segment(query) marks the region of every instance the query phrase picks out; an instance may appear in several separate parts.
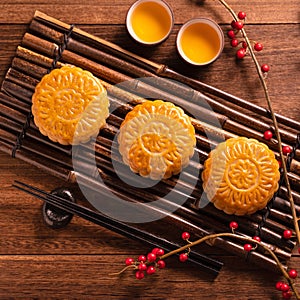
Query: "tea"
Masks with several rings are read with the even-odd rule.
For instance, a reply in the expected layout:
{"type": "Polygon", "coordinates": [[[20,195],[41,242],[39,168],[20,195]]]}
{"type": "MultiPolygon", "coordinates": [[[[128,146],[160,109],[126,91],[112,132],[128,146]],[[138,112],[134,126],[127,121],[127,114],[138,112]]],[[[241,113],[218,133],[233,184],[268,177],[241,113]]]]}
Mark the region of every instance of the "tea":
{"type": "Polygon", "coordinates": [[[139,3],[133,10],[130,19],[132,29],[137,38],[142,42],[151,43],[155,43],[164,39],[169,33],[172,27],[172,16],[170,12],[166,7],[164,3],[160,3],[153,1],[139,3]]]}
{"type": "Polygon", "coordinates": [[[219,54],[223,47],[222,43],[223,41],[223,37],[222,33],[218,32],[218,24],[209,24],[210,20],[204,19],[204,21],[200,21],[196,20],[191,22],[183,27],[178,37],[177,43],[181,56],[188,61],[193,64],[201,65],[206,64],[214,60],[219,54]]]}

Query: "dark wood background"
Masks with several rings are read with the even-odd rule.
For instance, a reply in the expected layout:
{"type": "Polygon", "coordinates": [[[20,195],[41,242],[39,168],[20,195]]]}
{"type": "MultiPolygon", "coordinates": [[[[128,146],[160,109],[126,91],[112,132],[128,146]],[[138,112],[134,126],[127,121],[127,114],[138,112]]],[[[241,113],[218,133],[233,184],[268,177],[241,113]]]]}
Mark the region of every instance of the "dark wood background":
{"type": "MultiPolygon", "coordinates": [[[[11,187],[12,182],[16,179],[35,185],[48,191],[65,183],[28,164],[0,152],[0,298],[38,298],[131,299],[135,298],[146,299],[261,299],[281,299],[280,293],[276,291],[274,285],[280,279],[279,275],[250,264],[221,250],[204,246],[202,252],[221,259],[225,264],[218,277],[209,276],[193,265],[179,263],[174,257],[167,260],[168,268],[141,281],[136,280],[133,273],[129,272],[118,277],[109,277],[109,273],[119,271],[123,266],[124,259],[128,256],[137,256],[150,250],[148,246],[127,239],[76,217],[68,227],[60,230],[52,230],[43,223],[41,215],[41,202],[11,187]]],[[[74,23],[84,30],[118,44],[127,49],[158,62],[164,63],[176,70],[260,105],[266,106],[264,96],[252,62],[249,57],[238,63],[227,38],[224,51],[219,59],[209,67],[197,68],[189,67],[179,59],[175,47],[175,38],[181,24],[193,17],[203,16],[212,18],[220,24],[225,33],[229,28],[231,18],[227,11],[216,1],[204,1],[174,0],[168,2],[174,10],[176,24],[170,38],[161,45],[146,49],[134,43],[127,34],[124,24],[126,13],[132,1],[126,0],[70,0],[2,0],[0,6],[0,82],[1,82],[35,10],[39,10],[67,23],[74,23]]],[[[268,77],[268,85],[274,108],[276,112],[298,120],[300,116],[299,96],[300,76],[300,31],[299,22],[300,16],[299,1],[261,0],[245,1],[227,0],[236,11],[244,10],[248,15],[246,29],[250,38],[264,43],[264,50],[257,55],[260,62],[269,64],[271,68],[268,77]]],[[[300,268],[300,260],[295,253],[289,265],[300,268]]]]}

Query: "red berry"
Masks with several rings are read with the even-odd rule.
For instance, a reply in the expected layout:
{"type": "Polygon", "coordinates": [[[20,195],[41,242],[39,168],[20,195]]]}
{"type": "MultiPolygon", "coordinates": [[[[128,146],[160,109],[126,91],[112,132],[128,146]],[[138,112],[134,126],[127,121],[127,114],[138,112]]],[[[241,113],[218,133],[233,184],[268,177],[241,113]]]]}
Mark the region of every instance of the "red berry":
{"type": "Polygon", "coordinates": [[[147,265],[144,263],[140,263],[138,267],[138,268],[140,271],[144,271],[147,270],[147,265]]]}
{"type": "Polygon", "coordinates": [[[238,59],[240,59],[244,58],[244,57],[246,53],[245,49],[243,48],[239,48],[241,49],[237,50],[236,55],[238,59]]]}
{"type": "Polygon", "coordinates": [[[239,43],[237,39],[232,39],[230,43],[232,47],[237,47],[239,43]]]}
{"type": "Polygon", "coordinates": [[[232,222],[231,221],[229,225],[231,229],[237,229],[238,227],[238,223],[233,221],[232,222]]]}
{"type": "Polygon", "coordinates": [[[259,51],[263,50],[263,45],[260,43],[255,43],[254,45],[254,49],[259,52],[259,51]]]}
{"type": "Polygon", "coordinates": [[[160,257],[160,256],[164,255],[164,250],[162,249],[158,249],[156,252],[156,256],[160,257]]]}
{"type": "Polygon", "coordinates": [[[300,248],[298,248],[298,252],[300,255],[300,248]]]}
{"type": "Polygon", "coordinates": [[[188,260],[188,255],[185,253],[183,253],[179,255],[179,260],[182,262],[184,262],[188,260]]]}
{"type": "Polygon", "coordinates": [[[283,299],[290,299],[292,296],[292,292],[290,291],[286,291],[288,292],[283,292],[282,295],[283,299]]]}
{"type": "Polygon", "coordinates": [[[246,13],[241,11],[238,13],[238,17],[240,20],[244,20],[246,17],[246,13]]]}
{"type": "Polygon", "coordinates": [[[145,275],[144,274],[142,271],[138,271],[135,273],[135,277],[140,280],[141,279],[143,279],[145,275]]]}
{"type": "Polygon", "coordinates": [[[132,265],[134,263],[134,259],[130,258],[126,258],[125,263],[127,266],[132,265]]]}
{"type": "Polygon", "coordinates": [[[247,49],[248,46],[246,42],[244,40],[242,43],[242,47],[245,49],[247,49]]]}
{"type": "Polygon", "coordinates": [[[281,291],[285,292],[289,291],[290,288],[288,284],[284,283],[282,283],[281,287],[281,291]]]}
{"type": "Polygon", "coordinates": [[[264,139],[269,140],[273,137],[273,134],[271,130],[268,130],[264,132],[264,139]]]}
{"type": "Polygon", "coordinates": [[[232,28],[235,29],[235,25],[236,21],[234,20],[232,20],[231,25],[232,28]]]}
{"type": "Polygon", "coordinates": [[[262,72],[266,73],[266,71],[267,73],[270,69],[269,65],[265,64],[264,63],[261,67],[262,72]]]}
{"type": "Polygon", "coordinates": [[[183,240],[188,240],[190,238],[190,234],[187,232],[183,232],[181,237],[182,237],[183,240]]]}
{"type": "Polygon", "coordinates": [[[156,255],[153,253],[148,253],[147,258],[149,262],[152,262],[156,260],[156,255]]]}
{"type": "Polygon", "coordinates": [[[261,242],[261,238],[258,236],[254,236],[253,239],[254,240],[258,242],[261,242]]]}
{"type": "Polygon", "coordinates": [[[153,248],[151,252],[156,255],[156,254],[159,249],[160,248],[154,248],[154,250],[153,248]]]}
{"type": "Polygon", "coordinates": [[[252,249],[252,245],[250,244],[245,244],[244,246],[244,250],[248,252],[250,252],[252,249]]]}
{"type": "Polygon", "coordinates": [[[160,260],[158,261],[157,262],[157,266],[160,270],[161,269],[165,268],[166,265],[165,261],[161,260],[160,260]]]}
{"type": "Polygon", "coordinates": [[[290,269],[288,273],[290,278],[295,279],[298,275],[297,271],[295,269],[291,269],[291,271],[290,269]]]}
{"type": "Polygon", "coordinates": [[[233,30],[229,30],[227,33],[228,37],[232,39],[235,38],[235,34],[233,30]]]}
{"type": "Polygon", "coordinates": [[[283,146],[282,150],[284,155],[286,155],[292,152],[292,150],[290,146],[283,146]]]}
{"type": "Polygon", "coordinates": [[[156,271],[154,266],[150,266],[146,269],[148,270],[146,271],[148,275],[154,274],[155,272],[156,271]]]}
{"type": "Polygon", "coordinates": [[[276,283],[276,289],[279,291],[281,291],[281,289],[283,282],[279,281],[276,283]]]}
{"type": "Polygon", "coordinates": [[[138,261],[143,262],[144,262],[148,259],[143,255],[141,255],[138,257],[138,261]]]}
{"type": "Polygon", "coordinates": [[[286,239],[290,239],[292,236],[292,231],[290,230],[285,230],[283,233],[283,237],[286,239]]]}
{"type": "Polygon", "coordinates": [[[240,21],[236,21],[234,24],[234,28],[238,30],[241,30],[242,29],[244,25],[243,22],[240,21]]]}
{"type": "MultiPolygon", "coordinates": [[[[282,166],[282,161],[281,160],[277,160],[279,167],[280,169],[282,166]]],[[[300,253],[300,252],[299,251],[299,253],[300,253]]]]}

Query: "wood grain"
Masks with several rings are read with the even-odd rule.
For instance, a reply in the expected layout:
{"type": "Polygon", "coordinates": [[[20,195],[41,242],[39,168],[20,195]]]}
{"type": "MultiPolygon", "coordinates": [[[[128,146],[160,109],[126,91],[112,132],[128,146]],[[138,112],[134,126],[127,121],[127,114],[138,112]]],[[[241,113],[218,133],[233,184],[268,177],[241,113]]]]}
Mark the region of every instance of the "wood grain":
{"type": "MultiPolygon", "coordinates": [[[[38,9],[50,15],[54,12],[58,18],[63,18],[65,22],[69,23],[84,24],[123,24],[129,7],[134,1],[127,0],[99,1],[88,0],[83,3],[79,0],[73,1],[63,1],[57,0],[49,2],[45,1],[15,0],[13,1],[5,1],[1,8],[0,23],[11,23],[13,19],[15,23],[28,23],[32,17],[35,10],[38,9]]],[[[288,5],[284,2],[279,0],[267,1],[255,0],[243,3],[242,9],[248,12],[248,23],[298,23],[297,9],[298,9],[298,0],[290,0],[288,5]]],[[[169,1],[175,15],[175,22],[181,24],[188,20],[189,18],[202,16],[213,18],[219,23],[228,23],[228,14],[217,1],[189,0],[178,0],[174,1],[169,1]]],[[[229,2],[237,12],[241,9],[240,1],[236,0],[233,0],[229,2]]]]}
{"type": "MultiPolygon", "coordinates": [[[[207,246],[203,246],[203,253],[219,258],[226,264],[217,279],[207,276],[192,265],[178,263],[175,257],[167,261],[167,269],[161,270],[151,278],[140,281],[135,280],[133,273],[129,272],[119,277],[108,277],[109,273],[119,271],[123,266],[124,259],[128,256],[135,257],[150,250],[147,246],[132,241],[75,217],[67,228],[60,230],[52,230],[43,223],[41,216],[41,202],[10,187],[15,178],[49,191],[64,184],[61,180],[51,176],[36,168],[17,159],[12,159],[6,154],[0,153],[0,268],[0,299],[16,298],[41,299],[49,298],[104,299],[228,299],[250,300],[281,299],[280,293],[275,290],[274,284],[279,278],[278,274],[270,273],[220,250],[207,246]]],[[[263,106],[267,106],[252,63],[249,57],[240,62],[236,62],[233,49],[227,43],[221,57],[214,64],[200,69],[189,67],[179,59],[175,47],[175,38],[181,24],[192,17],[200,16],[211,17],[217,21],[225,32],[229,29],[230,15],[215,1],[199,1],[179,0],[169,1],[175,13],[176,25],[170,37],[165,43],[153,48],[145,48],[136,44],[129,38],[124,25],[125,14],[132,1],[123,0],[107,1],[75,1],[57,0],[52,1],[36,0],[7,0],[1,3],[0,28],[0,82],[1,82],[35,10],[40,10],[66,22],[78,24],[81,29],[117,44],[124,48],[157,62],[166,64],[178,71],[263,106]]],[[[260,62],[270,64],[271,70],[268,76],[268,84],[273,104],[276,112],[298,120],[300,116],[299,98],[300,76],[299,13],[299,4],[297,0],[286,1],[274,0],[266,1],[256,0],[244,2],[233,0],[229,2],[236,11],[243,10],[247,11],[247,31],[252,40],[262,41],[264,49],[258,56],[260,62]]],[[[291,266],[300,269],[300,260],[296,254],[291,261],[291,266]]],[[[180,236],[180,232],[174,232],[174,236],[180,236]]]]}

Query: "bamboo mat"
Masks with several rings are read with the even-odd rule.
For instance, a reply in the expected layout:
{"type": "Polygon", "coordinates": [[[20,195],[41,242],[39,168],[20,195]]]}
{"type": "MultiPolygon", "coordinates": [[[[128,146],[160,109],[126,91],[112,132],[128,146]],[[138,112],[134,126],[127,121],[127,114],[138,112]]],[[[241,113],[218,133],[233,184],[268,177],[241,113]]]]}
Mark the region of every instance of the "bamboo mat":
{"type": "MultiPolygon", "coordinates": [[[[283,183],[275,196],[266,208],[250,216],[240,217],[229,216],[209,205],[199,210],[199,200],[202,195],[201,180],[197,176],[195,187],[191,190],[189,179],[197,170],[201,172],[203,163],[207,157],[211,147],[215,147],[222,139],[238,136],[252,137],[266,143],[278,157],[276,140],[267,141],[263,140],[263,132],[273,127],[269,112],[263,108],[175,72],[167,67],[145,59],[123,49],[118,46],[87,33],[72,25],[71,26],[37,11],[19,47],[2,84],[0,95],[0,149],[13,156],[24,160],[66,181],[75,182],[79,179],[88,186],[95,181],[96,174],[74,173],[72,162],[72,149],[52,142],[40,134],[33,122],[31,114],[31,97],[37,84],[51,69],[67,64],[75,65],[90,71],[101,80],[104,86],[108,89],[112,112],[107,121],[107,126],[101,130],[94,144],[97,167],[105,185],[127,201],[147,203],[165,195],[177,186],[175,197],[186,197],[188,201],[181,207],[177,208],[174,214],[178,217],[175,224],[179,232],[183,229],[188,229],[196,236],[200,237],[209,233],[227,231],[229,222],[235,220],[240,223],[239,234],[250,237],[259,234],[265,244],[272,248],[285,266],[288,262],[295,244],[293,240],[285,240],[280,237],[285,229],[293,229],[292,217],[286,195],[286,189],[283,183]],[[175,176],[167,180],[163,180],[153,187],[146,190],[126,185],[119,178],[113,169],[115,165],[122,167],[122,161],[118,153],[117,144],[114,139],[119,127],[125,116],[135,105],[144,101],[143,96],[150,92],[158,98],[170,101],[193,112],[191,119],[196,131],[197,139],[196,152],[200,161],[192,160],[180,177],[175,176]],[[125,92],[118,89],[111,89],[114,85],[127,81],[133,82],[131,89],[125,92]],[[148,82],[135,82],[134,78],[147,77],[153,79],[148,82]],[[211,122],[211,117],[219,121],[221,129],[211,122]],[[188,91],[191,102],[184,100],[188,91]],[[207,102],[213,111],[207,109],[207,102]]],[[[289,176],[298,214],[300,210],[300,159],[299,140],[300,124],[294,120],[278,115],[283,144],[293,147],[293,152],[289,159],[289,176]]],[[[273,259],[258,248],[246,259],[265,267],[275,270],[276,264],[273,259]]],[[[217,239],[212,244],[244,257],[243,245],[239,242],[226,239],[217,239]]],[[[89,170],[89,158],[93,155],[87,146],[80,158],[81,163],[89,170]]],[[[169,223],[175,221],[170,216],[169,223]]],[[[157,227],[157,232],[161,232],[161,228],[157,227]]]]}

